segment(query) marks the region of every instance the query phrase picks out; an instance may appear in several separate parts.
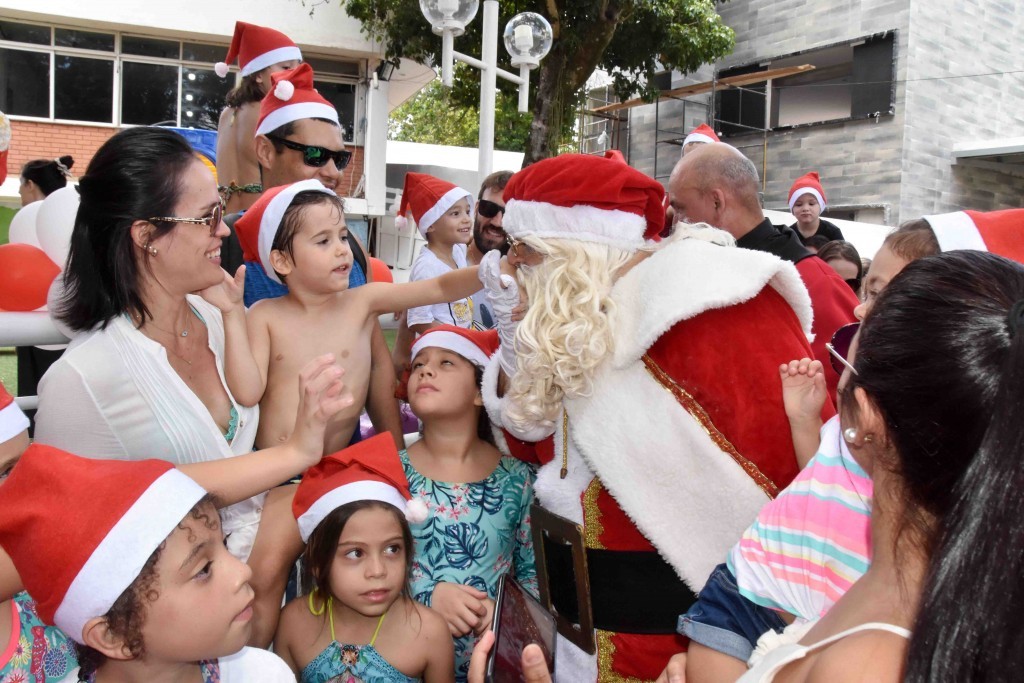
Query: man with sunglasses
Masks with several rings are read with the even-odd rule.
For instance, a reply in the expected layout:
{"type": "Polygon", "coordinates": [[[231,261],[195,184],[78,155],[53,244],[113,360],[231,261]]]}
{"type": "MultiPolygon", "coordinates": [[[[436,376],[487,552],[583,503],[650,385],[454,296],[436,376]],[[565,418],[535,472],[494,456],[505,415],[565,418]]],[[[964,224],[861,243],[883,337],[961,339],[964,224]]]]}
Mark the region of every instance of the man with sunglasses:
{"type": "MultiPolygon", "coordinates": [[[[467,249],[467,265],[478,265],[486,252],[497,249],[504,255],[508,250],[506,235],[502,226],[505,204],[502,196],[505,187],[513,175],[513,171],[497,171],[487,176],[482,183],[475,209],[473,237],[467,249]]],[[[474,323],[482,328],[491,329],[494,325],[494,319],[485,292],[483,290],[472,296],[474,307],[474,323]]]]}
{"type": "MultiPolygon", "coordinates": [[[[331,190],[340,191],[343,171],[351,161],[352,152],[345,149],[342,131],[336,109],[313,88],[313,73],[308,64],[303,63],[293,70],[272,74],[273,86],[262,102],[256,137],[256,155],[260,165],[262,185],[267,189],[314,178],[331,190]],[[280,86],[283,81],[292,87],[280,86]],[[292,90],[288,98],[281,97],[292,90]]],[[[372,340],[372,371],[366,408],[377,431],[391,433],[399,447],[405,447],[397,404],[393,396],[396,379],[387,346],[378,324],[372,340]]],[[[255,245],[243,245],[246,267],[245,304],[249,306],[261,299],[283,295],[288,290],[269,278],[260,264],[255,245]]],[[[370,280],[365,249],[353,232],[349,232],[348,240],[354,258],[349,287],[357,287],[370,280]]],[[[225,218],[231,227],[241,213],[225,218]]],[[[225,263],[225,268],[232,272],[238,265],[225,263]]],[[[238,243],[233,227],[230,241],[238,243]]]]}
{"type": "Polygon", "coordinates": [[[760,183],[756,166],[733,147],[721,142],[703,145],[689,153],[678,162],[669,181],[671,203],[677,219],[689,223],[703,222],[729,232],[736,240],[736,247],[771,253],[795,265],[809,293],[813,310],[813,355],[826,367],[825,376],[829,393],[834,403],[839,376],[831,368],[825,344],[839,327],[854,321],[853,309],[860,303],[855,294],[836,272],[802,245],[796,233],[789,228],[775,226],[763,215],[759,195],[760,183]]]}

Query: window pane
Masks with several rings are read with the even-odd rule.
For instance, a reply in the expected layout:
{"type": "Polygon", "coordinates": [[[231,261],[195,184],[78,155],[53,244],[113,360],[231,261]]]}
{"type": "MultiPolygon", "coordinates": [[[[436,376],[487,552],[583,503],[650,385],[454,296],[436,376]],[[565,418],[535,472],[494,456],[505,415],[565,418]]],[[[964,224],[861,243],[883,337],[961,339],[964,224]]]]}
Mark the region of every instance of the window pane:
{"type": "Polygon", "coordinates": [[[110,34],[98,33],[78,30],[55,28],[55,42],[57,46],[106,51],[114,52],[114,36],[110,34]]]}
{"type": "Polygon", "coordinates": [[[355,62],[343,61],[312,57],[304,59],[310,65],[316,74],[350,75],[355,76],[359,76],[359,63],[355,62]]]}
{"type": "Polygon", "coordinates": [[[356,96],[356,86],[352,84],[336,83],[319,81],[315,81],[314,86],[322,96],[334,105],[338,112],[339,120],[343,130],[345,141],[353,142],[356,96]]]}
{"type": "Polygon", "coordinates": [[[50,28],[47,26],[42,26],[16,23],[7,21],[0,21],[0,39],[12,41],[45,45],[50,45],[50,28]]]}
{"type": "Polygon", "coordinates": [[[121,121],[125,124],[149,125],[164,124],[177,125],[178,67],[172,66],[123,62],[121,98],[121,121]]]}
{"type": "Polygon", "coordinates": [[[183,43],[183,54],[182,59],[190,61],[195,61],[212,63],[216,63],[224,60],[228,50],[227,46],[221,46],[193,43],[183,43]]]}
{"type": "Polygon", "coordinates": [[[8,49],[0,49],[0,109],[8,114],[49,118],[49,72],[50,54],[8,49]]]}
{"type": "Polygon", "coordinates": [[[180,44],[176,41],[170,41],[130,36],[122,36],[122,52],[128,54],[173,59],[178,59],[179,55],[180,44]]]}
{"type": "Polygon", "coordinates": [[[200,69],[184,68],[182,84],[181,126],[216,130],[220,113],[225,105],[225,97],[233,84],[233,79],[222,79],[211,69],[200,69]]]}
{"type": "Polygon", "coordinates": [[[113,60],[55,55],[54,112],[55,118],[72,120],[110,123],[112,114],[113,60]]]}

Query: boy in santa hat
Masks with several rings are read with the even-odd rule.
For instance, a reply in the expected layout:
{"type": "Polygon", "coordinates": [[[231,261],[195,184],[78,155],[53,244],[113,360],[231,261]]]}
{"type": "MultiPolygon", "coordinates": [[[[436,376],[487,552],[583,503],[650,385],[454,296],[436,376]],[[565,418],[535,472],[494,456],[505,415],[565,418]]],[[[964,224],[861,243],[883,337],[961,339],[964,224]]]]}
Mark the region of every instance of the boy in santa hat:
{"type": "Polygon", "coordinates": [[[806,243],[811,238],[817,236],[823,236],[829,241],[844,240],[843,234],[835,224],[820,218],[820,214],[827,208],[825,194],[820,182],[819,174],[815,172],[809,172],[796,180],[790,190],[788,203],[791,211],[797,220],[795,227],[802,241],[806,243]]]}
{"type": "Polygon", "coordinates": [[[215,65],[215,71],[222,79],[228,75],[230,65],[237,59],[242,81],[226,95],[226,107],[221,113],[218,125],[217,172],[227,214],[242,211],[253,204],[263,190],[255,151],[254,134],[259,116],[259,104],[271,86],[271,74],[296,67],[302,60],[301,51],[287,35],[273,29],[238,21],[225,61],[215,65]]]}
{"type": "MultiPolygon", "coordinates": [[[[428,279],[467,266],[466,256],[467,247],[473,236],[473,194],[449,182],[427,174],[410,172],[406,174],[405,183],[396,223],[403,226],[408,213],[412,214],[417,228],[426,241],[411,269],[410,281],[428,279]]],[[[407,326],[413,333],[421,334],[434,325],[447,324],[468,328],[473,325],[473,306],[471,296],[453,302],[413,308],[407,311],[407,326]]]]}

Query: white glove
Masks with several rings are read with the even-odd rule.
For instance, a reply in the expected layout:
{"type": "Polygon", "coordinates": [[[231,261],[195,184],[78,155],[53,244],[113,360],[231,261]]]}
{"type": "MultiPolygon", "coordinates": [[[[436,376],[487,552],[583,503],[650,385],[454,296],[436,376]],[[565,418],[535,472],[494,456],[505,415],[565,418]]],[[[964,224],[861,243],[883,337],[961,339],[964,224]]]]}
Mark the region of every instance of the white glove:
{"type": "Polygon", "coordinates": [[[514,278],[500,272],[500,261],[502,257],[499,250],[494,249],[486,253],[480,261],[478,276],[484,288],[493,314],[501,345],[499,351],[499,362],[507,377],[513,376],[516,370],[515,349],[515,334],[518,323],[512,320],[512,312],[520,303],[518,284],[514,278]]]}

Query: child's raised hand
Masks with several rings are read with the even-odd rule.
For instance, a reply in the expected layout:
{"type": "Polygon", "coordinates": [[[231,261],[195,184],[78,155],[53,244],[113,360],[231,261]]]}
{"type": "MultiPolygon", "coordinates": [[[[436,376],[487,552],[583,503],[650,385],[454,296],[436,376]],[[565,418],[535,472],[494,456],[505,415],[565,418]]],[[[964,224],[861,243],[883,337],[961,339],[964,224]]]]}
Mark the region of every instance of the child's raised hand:
{"type": "Polygon", "coordinates": [[[791,422],[819,421],[827,394],[823,366],[820,361],[803,358],[780,366],[784,406],[787,416],[791,422]]]}
{"type": "Polygon", "coordinates": [[[483,623],[486,629],[488,609],[485,603],[488,599],[486,593],[466,585],[443,582],[439,582],[434,588],[431,600],[431,607],[444,617],[453,636],[458,637],[477,631],[483,623]]]}
{"type": "Polygon", "coordinates": [[[203,299],[215,306],[223,313],[227,313],[241,306],[244,298],[245,272],[247,268],[243,264],[236,271],[233,278],[225,271],[221,282],[199,292],[203,299]]]}
{"type": "Polygon", "coordinates": [[[354,403],[354,398],[342,380],[344,369],[335,363],[334,354],[326,354],[312,360],[304,366],[299,377],[299,385],[300,397],[295,426],[290,439],[298,447],[309,456],[309,465],[315,464],[323,456],[324,434],[327,422],[341,411],[354,403]]]}

